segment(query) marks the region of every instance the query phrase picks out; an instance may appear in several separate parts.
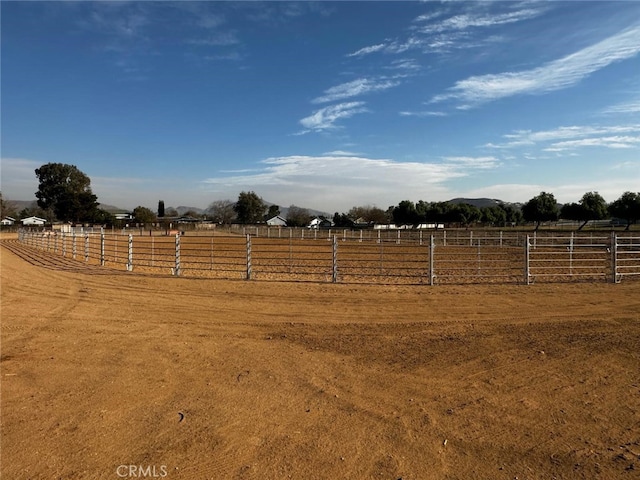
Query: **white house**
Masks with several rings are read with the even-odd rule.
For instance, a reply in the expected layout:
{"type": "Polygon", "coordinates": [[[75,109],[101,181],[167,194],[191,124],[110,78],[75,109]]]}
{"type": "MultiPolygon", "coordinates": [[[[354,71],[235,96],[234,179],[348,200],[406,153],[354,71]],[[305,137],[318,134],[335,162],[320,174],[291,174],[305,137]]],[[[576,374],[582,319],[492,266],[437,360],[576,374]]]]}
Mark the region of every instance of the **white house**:
{"type": "Polygon", "coordinates": [[[271,218],[266,221],[267,225],[270,226],[284,226],[288,225],[286,219],[278,215],[271,218]]]}
{"type": "Polygon", "coordinates": [[[0,221],[0,224],[3,226],[9,226],[14,225],[15,221],[15,219],[11,217],[8,216],[6,217],[0,221]]]}
{"type": "Polygon", "coordinates": [[[20,220],[22,221],[22,225],[27,226],[43,226],[46,222],[46,220],[39,217],[33,216],[20,220]]]}
{"type": "Polygon", "coordinates": [[[310,222],[307,227],[310,229],[329,228],[333,226],[333,222],[329,220],[325,219],[321,219],[318,217],[314,217],[310,222]]]}

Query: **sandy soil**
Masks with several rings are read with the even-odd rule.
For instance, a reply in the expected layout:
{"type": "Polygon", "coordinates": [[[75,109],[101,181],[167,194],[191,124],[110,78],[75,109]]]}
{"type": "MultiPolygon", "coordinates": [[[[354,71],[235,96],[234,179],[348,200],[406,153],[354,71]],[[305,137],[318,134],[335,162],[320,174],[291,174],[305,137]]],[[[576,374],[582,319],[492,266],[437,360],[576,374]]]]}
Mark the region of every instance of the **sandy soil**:
{"type": "Polygon", "coordinates": [[[3,479],[98,479],[143,478],[195,479],[589,479],[640,478],[640,282],[485,286],[390,286],[241,281],[173,277],[116,271],[67,260],[63,263],[30,256],[26,248],[4,239],[1,253],[1,470],[3,479]]]}

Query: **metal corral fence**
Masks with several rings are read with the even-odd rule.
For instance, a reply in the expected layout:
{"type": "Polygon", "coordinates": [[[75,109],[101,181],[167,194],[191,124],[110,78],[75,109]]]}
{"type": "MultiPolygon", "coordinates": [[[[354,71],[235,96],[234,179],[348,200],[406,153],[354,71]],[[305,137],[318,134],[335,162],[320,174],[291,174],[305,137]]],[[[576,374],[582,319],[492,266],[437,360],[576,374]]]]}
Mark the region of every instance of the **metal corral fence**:
{"type": "Polygon", "coordinates": [[[347,230],[320,231],[276,229],[263,236],[247,230],[238,235],[144,235],[101,233],[69,234],[45,231],[19,231],[19,242],[52,254],[110,267],[139,271],[212,278],[274,280],[304,280],[321,282],[430,284],[567,282],[572,281],[601,281],[618,282],[625,278],[640,276],[640,236],[602,233],[506,232],[441,231],[431,232],[400,230],[395,231],[347,230]]]}

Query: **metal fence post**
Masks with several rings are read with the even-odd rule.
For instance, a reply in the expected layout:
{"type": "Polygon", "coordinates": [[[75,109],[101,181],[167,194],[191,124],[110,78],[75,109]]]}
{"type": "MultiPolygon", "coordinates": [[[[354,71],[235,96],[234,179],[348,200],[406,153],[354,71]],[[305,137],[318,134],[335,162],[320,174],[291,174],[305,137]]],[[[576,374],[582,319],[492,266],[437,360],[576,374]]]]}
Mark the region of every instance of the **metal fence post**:
{"type": "Polygon", "coordinates": [[[611,254],[612,276],[612,281],[615,283],[619,283],[620,280],[618,276],[617,253],[617,236],[614,231],[612,233],[611,242],[611,246],[610,250],[611,254]]]}
{"type": "Polygon", "coordinates": [[[252,262],[251,241],[251,237],[248,233],[246,236],[246,280],[251,280],[252,274],[252,262]]]}
{"type": "Polygon", "coordinates": [[[103,266],[105,265],[105,236],[104,232],[101,232],[100,243],[100,265],[103,266]]]}
{"type": "Polygon", "coordinates": [[[337,253],[338,249],[337,236],[333,235],[332,240],[332,282],[335,283],[337,282],[338,276],[337,253]]]}
{"type": "Polygon", "coordinates": [[[177,233],[175,239],[175,262],[174,275],[176,276],[180,276],[181,270],[180,246],[180,235],[181,234],[177,233]]]}
{"type": "Polygon", "coordinates": [[[133,269],[133,235],[129,233],[128,240],[128,254],[127,267],[126,265],[127,271],[132,271],[133,269]]]}
{"type": "Polygon", "coordinates": [[[85,262],[88,262],[89,260],[89,234],[87,233],[85,233],[84,242],[84,252],[85,262]]]}
{"type": "Polygon", "coordinates": [[[77,253],[76,239],[76,235],[74,230],[72,238],[72,257],[75,261],[77,253]]]}
{"type": "Polygon", "coordinates": [[[435,242],[434,235],[430,236],[429,259],[429,285],[433,286],[435,282],[434,268],[435,262],[435,242]]]}
{"type": "Polygon", "coordinates": [[[530,285],[530,238],[528,234],[525,239],[525,273],[524,271],[525,277],[525,283],[526,285],[530,285]]]}

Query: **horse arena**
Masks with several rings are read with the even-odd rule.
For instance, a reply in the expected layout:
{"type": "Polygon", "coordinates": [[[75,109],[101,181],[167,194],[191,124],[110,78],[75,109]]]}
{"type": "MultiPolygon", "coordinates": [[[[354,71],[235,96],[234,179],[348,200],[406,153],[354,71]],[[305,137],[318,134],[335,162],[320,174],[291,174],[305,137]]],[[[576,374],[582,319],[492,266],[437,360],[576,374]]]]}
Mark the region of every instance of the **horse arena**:
{"type": "Polygon", "coordinates": [[[590,479],[637,478],[640,465],[640,240],[637,233],[430,232],[324,232],[250,229],[236,234],[151,235],[147,232],[102,232],[0,234],[0,268],[2,312],[0,355],[1,473],[7,479],[107,479],[132,478],[205,479],[590,479]]]}

